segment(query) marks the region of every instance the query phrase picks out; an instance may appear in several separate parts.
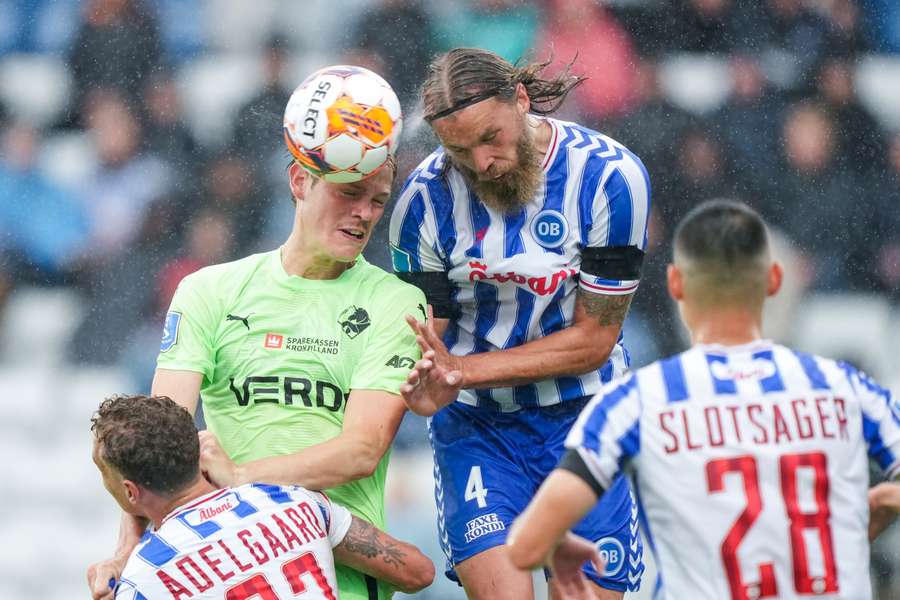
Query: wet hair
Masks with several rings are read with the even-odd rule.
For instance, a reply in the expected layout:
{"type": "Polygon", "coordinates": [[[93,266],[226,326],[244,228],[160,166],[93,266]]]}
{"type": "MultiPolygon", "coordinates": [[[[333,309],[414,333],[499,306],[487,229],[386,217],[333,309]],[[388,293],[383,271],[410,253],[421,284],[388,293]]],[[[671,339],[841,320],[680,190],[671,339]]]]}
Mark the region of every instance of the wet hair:
{"type": "Polygon", "coordinates": [[[194,481],[199,473],[199,441],[193,418],[188,411],[167,397],[136,396],[114,396],[104,400],[91,420],[91,431],[95,434],[102,460],[116,469],[124,478],[156,493],[170,495],[178,492],[194,481]]]}
{"type": "Polygon", "coordinates": [[[512,64],[493,52],[477,48],[455,48],[435,58],[429,66],[427,77],[421,92],[425,120],[431,122],[483,100],[493,97],[512,102],[519,82],[524,85],[531,103],[531,111],[543,115],[552,113],[561,105],[570,91],[586,79],[570,73],[571,62],[556,78],[548,79],[540,77],[541,72],[550,64],[551,60],[528,63],[521,67],[512,64]]]}
{"type": "Polygon", "coordinates": [[[687,266],[687,276],[703,286],[705,295],[712,301],[747,300],[764,297],[767,269],[770,260],[768,236],[765,223],[758,213],[745,204],[728,200],[714,200],[700,204],[689,212],[677,226],[674,236],[674,250],[676,262],[687,266]]]}

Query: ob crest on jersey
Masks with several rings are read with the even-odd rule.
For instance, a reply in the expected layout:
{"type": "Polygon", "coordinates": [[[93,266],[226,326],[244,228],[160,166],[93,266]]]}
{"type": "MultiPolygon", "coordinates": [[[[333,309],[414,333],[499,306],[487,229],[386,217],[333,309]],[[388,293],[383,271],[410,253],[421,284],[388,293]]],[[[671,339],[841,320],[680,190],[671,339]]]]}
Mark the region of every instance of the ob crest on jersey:
{"type": "Polygon", "coordinates": [[[181,312],[173,311],[169,311],[166,316],[160,347],[160,352],[165,352],[171,349],[177,343],[178,331],[182,316],[181,312]]]}

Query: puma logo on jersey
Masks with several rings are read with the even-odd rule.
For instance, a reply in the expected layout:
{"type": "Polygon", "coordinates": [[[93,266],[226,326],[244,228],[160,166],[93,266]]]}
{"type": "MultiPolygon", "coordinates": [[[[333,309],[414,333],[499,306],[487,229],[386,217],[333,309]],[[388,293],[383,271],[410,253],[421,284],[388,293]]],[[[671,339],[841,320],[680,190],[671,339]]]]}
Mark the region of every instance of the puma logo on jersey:
{"type": "Polygon", "coordinates": [[[253,313],[246,315],[246,317],[242,317],[230,314],[226,314],[226,321],[239,321],[243,323],[249,332],[250,327],[249,326],[249,318],[253,313]]]}

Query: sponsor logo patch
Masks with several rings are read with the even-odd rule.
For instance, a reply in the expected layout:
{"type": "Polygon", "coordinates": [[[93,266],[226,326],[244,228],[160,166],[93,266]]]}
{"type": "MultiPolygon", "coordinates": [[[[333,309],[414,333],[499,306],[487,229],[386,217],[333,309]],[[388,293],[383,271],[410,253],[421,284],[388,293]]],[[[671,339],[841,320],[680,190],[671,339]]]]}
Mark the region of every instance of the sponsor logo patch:
{"type": "Polygon", "coordinates": [[[270,349],[281,349],[285,338],[281,335],[273,333],[267,333],[264,339],[264,347],[270,349]]]}
{"type": "Polygon", "coordinates": [[[402,369],[404,368],[411,369],[415,366],[415,362],[412,358],[398,355],[394,355],[393,357],[389,359],[385,365],[386,366],[402,369]]]}
{"type": "Polygon", "coordinates": [[[165,352],[171,349],[177,343],[178,331],[182,317],[182,313],[175,311],[169,311],[166,316],[160,347],[160,352],[165,352]]]}
{"type": "Polygon", "coordinates": [[[467,522],[465,536],[466,543],[469,543],[487,534],[505,530],[505,523],[499,519],[496,513],[491,513],[479,516],[467,522]]]}

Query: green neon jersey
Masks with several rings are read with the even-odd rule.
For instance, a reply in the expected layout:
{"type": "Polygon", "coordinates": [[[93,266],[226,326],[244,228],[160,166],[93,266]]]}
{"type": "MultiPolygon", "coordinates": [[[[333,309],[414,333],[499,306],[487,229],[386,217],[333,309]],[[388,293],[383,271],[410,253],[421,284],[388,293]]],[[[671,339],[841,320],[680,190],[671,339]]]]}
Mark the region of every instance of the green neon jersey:
{"type": "MultiPolygon", "coordinates": [[[[425,299],[421,291],[359,258],[354,265],[334,280],[312,280],[286,274],[278,250],[203,269],[184,278],[176,292],[169,311],[157,364],[159,368],[200,372],[203,376],[201,398],[207,426],[219,439],[225,451],[238,463],[278,455],[290,454],[334,437],[341,432],[347,399],[353,389],[380,390],[399,395],[399,387],[420,355],[413,332],[403,320],[406,314],[425,320],[425,299]]],[[[331,498],[378,527],[384,529],[384,487],[389,451],[371,476],[327,490],[331,498]]],[[[361,575],[349,569],[337,569],[341,598],[369,598],[361,575]]]]}

